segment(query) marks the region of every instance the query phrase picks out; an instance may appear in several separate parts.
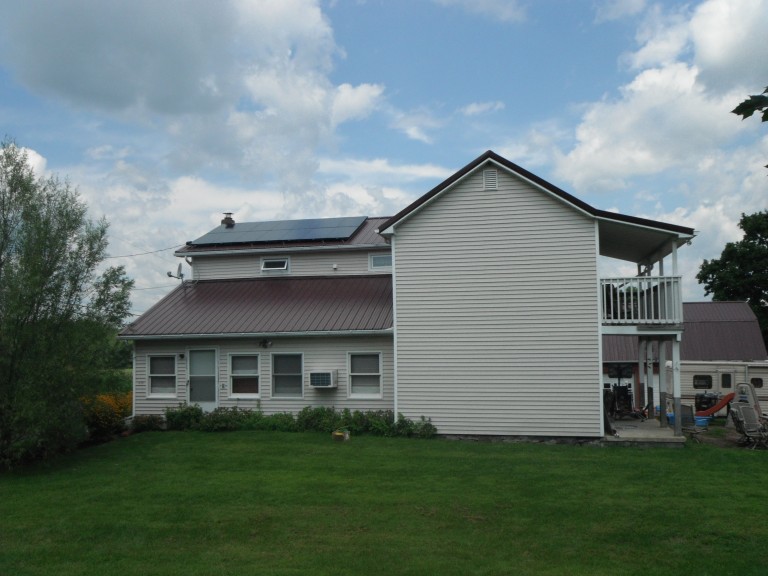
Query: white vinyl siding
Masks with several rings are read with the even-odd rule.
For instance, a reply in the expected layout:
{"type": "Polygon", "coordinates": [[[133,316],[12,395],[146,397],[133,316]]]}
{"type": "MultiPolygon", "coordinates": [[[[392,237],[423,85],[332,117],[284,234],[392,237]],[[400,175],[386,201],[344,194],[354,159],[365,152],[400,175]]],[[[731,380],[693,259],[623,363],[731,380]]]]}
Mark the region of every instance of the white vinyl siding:
{"type": "Polygon", "coordinates": [[[495,190],[484,189],[482,169],[477,171],[396,226],[394,240],[398,384],[396,409],[412,420],[423,414],[431,417],[441,434],[465,434],[556,436],[602,436],[597,289],[597,252],[594,221],[568,205],[500,169],[495,190]]]}
{"type": "MultiPolygon", "coordinates": [[[[266,414],[285,412],[297,413],[305,406],[323,406],[354,410],[392,410],[394,403],[392,335],[380,336],[303,338],[274,338],[268,351],[260,347],[260,339],[228,339],[195,341],[195,347],[214,347],[219,350],[218,381],[223,384],[219,391],[218,405],[222,407],[238,407],[244,409],[260,409],[266,414]],[[356,398],[349,395],[349,353],[368,353],[373,350],[380,352],[381,388],[380,398],[356,398]],[[276,353],[303,354],[303,399],[272,397],[272,366],[271,355],[276,353]],[[245,397],[231,392],[229,356],[238,354],[259,355],[258,371],[260,392],[258,396],[245,397]],[[337,388],[325,390],[309,387],[309,372],[337,370],[337,388]]],[[[178,359],[178,355],[186,352],[190,342],[179,341],[151,342],[136,341],[135,348],[134,394],[135,414],[163,414],[164,408],[177,406],[186,400],[186,359],[178,359]],[[177,392],[173,398],[148,398],[146,376],[147,354],[177,354],[177,392]]]]}
{"type": "Polygon", "coordinates": [[[380,273],[389,274],[392,268],[371,268],[369,258],[371,254],[388,254],[388,249],[380,251],[357,250],[337,251],[299,252],[290,255],[289,271],[281,270],[277,272],[263,272],[261,267],[264,260],[274,260],[285,259],[284,255],[267,256],[259,255],[238,255],[194,257],[192,268],[194,280],[253,278],[280,274],[294,276],[324,276],[380,273]]]}

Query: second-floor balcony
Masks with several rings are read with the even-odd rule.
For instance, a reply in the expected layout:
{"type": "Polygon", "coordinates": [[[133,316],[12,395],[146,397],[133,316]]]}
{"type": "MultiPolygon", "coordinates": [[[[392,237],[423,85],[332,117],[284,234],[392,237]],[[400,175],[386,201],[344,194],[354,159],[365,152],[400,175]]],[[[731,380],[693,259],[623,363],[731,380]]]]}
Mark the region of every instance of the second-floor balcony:
{"type": "Polygon", "coordinates": [[[636,277],[614,277],[601,279],[601,314],[602,324],[606,326],[676,326],[683,323],[682,310],[681,278],[677,276],[638,276],[636,277]]]}

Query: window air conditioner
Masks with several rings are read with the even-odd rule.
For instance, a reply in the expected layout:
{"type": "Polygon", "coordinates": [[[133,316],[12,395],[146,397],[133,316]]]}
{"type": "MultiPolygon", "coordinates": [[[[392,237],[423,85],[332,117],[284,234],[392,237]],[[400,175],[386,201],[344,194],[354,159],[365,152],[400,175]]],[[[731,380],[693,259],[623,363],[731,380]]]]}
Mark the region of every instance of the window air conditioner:
{"type": "Polygon", "coordinates": [[[337,388],[337,370],[329,370],[327,371],[315,371],[309,373],[311,387],[321,389],[337,388]]]}

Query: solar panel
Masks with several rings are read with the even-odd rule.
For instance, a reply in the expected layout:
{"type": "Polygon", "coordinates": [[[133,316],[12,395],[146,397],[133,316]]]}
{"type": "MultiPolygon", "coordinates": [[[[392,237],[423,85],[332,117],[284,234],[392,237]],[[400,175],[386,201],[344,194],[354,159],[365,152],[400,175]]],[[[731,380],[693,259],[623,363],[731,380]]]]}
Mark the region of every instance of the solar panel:
{"type": "Polygon", "coordinates": [[[222,225],[187,244],[195,246],[223,244],[260,243],[335,240],[345,240],[352,236],[366,220],[366,216],[273,221],[265,222],[249,222],[237,223],[231,228],[222,225]]]}

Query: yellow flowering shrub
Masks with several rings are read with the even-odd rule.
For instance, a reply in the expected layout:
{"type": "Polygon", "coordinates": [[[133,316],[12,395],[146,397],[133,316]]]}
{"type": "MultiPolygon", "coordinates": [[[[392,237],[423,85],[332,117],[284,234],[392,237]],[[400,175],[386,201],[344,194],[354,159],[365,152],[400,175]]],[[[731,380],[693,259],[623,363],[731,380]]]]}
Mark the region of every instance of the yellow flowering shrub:
{"type": "Polygon", "coordinates": [[[123,431],[125,427],[124,419],[132,413],[132,392],[126,393],[107,393],[81,399],[85,420],[91,440],[100,441],[106,440],[123,431]]]}

